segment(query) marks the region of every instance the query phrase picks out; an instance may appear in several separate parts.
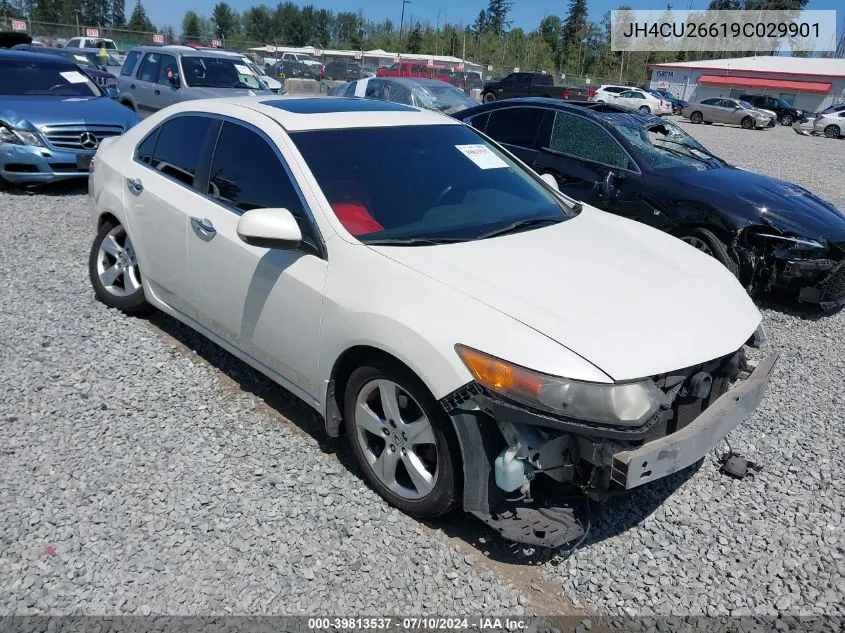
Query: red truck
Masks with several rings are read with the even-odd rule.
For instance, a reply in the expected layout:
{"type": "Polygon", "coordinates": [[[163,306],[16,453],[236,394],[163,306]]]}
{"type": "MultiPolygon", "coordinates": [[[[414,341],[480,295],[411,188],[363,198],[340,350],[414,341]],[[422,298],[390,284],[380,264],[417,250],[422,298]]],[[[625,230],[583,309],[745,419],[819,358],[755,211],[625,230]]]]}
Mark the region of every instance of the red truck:
{"type": "Polygon", "coordinates": [[[377,72],[377,77],[410,77],[438,79],[450,83],[451,75],[451,71],[448,67],[441,65],[429,66],[424,63],[418,61],[396,62],[388,68],[380,68],[377,72]]]}

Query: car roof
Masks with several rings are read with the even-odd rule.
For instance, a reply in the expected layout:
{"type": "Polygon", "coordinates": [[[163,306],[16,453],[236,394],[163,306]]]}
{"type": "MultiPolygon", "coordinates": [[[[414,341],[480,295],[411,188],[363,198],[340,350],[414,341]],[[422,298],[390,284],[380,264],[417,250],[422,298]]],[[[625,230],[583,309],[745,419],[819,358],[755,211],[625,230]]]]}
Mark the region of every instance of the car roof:
{"type": "MultiPolygon", "coordinates": [[[[285,131],[323,130],[357,128],[392,127],[419,125],[463,125],[460,121],[432,111],[376,100],[321,96],[228,97],[206,100],[211,103],[242,107],[261,113],[277,122],[285,131]]],[[[170,108],[181,111],[202,111],[203,99],[183,102],[170,108]]]]}
{"type": "Polygon", "coordinates": [[[535,97],[522,98],[498,100],[489,104],[480,105],[460,112],[454,115],[461,119],[497,109],[522,105],[533,105],[563,111],[581,113],[589,118],[614,123],[635,123],[641,125],[663,122],[661,118],[652,114],[646,114],[638,110],[613,104],[585,101],[565,101],[551,98],[535,97]]]}
{"type": "Polygon", "coordinates": [[[53,65],[59,64],[68,66],[72,68],[76,68],[75,64],[65,59],[61,56],[47,53],[40,53],[25,51],[0,49],[0,61],[16,61],[49,62],[53,65]]]}
{"type": "MultiPolygon", "coordinates": [[[[187,57],[213,57],[231,59],[234,54],[230,51],[221,51],[214,49],[207,49],[203,48],[197,49],[192,47],[179,45],[161,45],[157,46],[151,45],[145,46],[135,47],[130,50],[144,53],[149,52],[167,53],[187,57]]],[[[238,55],[238,57],[243,57],[243,55],[238,55]]]]}

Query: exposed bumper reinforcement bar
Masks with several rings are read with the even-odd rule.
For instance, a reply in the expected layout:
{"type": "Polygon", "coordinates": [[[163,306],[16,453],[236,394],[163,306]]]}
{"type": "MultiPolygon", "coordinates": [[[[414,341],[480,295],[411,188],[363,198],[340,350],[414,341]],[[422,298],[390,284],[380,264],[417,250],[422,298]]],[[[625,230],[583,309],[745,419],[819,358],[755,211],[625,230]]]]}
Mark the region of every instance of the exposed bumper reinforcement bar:
{"type": "Polygon", "coordinates": [[[760,403],[767,387],[778,355],[771,355],[759,363],[751,375],[740,385],[724,394],[692,422],[679,431],[647,443],[636,449],[614,454],[611,477],[612,481],[628,490],[681,470],[699,460],[744,419],[749,416],[760,403]]]}

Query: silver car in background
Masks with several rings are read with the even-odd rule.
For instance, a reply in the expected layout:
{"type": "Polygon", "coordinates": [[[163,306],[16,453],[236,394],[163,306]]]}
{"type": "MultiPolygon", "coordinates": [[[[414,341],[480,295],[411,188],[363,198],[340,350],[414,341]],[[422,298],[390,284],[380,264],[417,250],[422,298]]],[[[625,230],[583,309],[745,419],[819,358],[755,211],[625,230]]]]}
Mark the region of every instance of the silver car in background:
{"type": "Polygon", "coordinates": [[[361,97],[397,103],[452,114],[479,104],[457,87],[441,80],[424,78],[368,77],[332,87],[329,91],[329,96],[361,97]]]}
{"type": "Polygon", "coordinates": [[[769,127],[773,120],[772,116],[755,108],[751,104],[737,99],[725,98],[712,98],[697,102],[690,102],[682,109],[682,115],[693,123],[717,123],[739,125],[745,129],[763,128],[769,127]]]}
{"type": "Polygon", "coordinates": [[[813,123],[813,131],[829,138],[839,138],[845,135],[845,104],[834,105],[823,111],[818,113],[813,123]]]}

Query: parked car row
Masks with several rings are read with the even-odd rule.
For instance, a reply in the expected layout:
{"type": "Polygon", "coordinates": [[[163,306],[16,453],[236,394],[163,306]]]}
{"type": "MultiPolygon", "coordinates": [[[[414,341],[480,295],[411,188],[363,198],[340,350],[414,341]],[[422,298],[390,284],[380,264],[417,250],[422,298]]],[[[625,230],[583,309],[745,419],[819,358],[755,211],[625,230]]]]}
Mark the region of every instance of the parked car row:
{"type": "MultiPolygon", "coordinates": [[[[495,117],[509,110],[537,110],[537,121],[560,153],[597,140],[596,133],[624,124],[633,138],[646,125],[671,125],[661,119],[611,105],[573,106],[553,100],[499,102],[464,111],[470,124],[429,111],[375,99],[265,96],[182,102],[155,113],[118,138],[102,142],[89,181],[94,236],[88,265],[94,293],[104,304],[133,314],[156,308],[191,326],[305,401],[321,416],[330,437],[345,432],[368,483],[393,506],[421,519],[439,516],[459,505],[509,539],[554,548],[583,536],[585,527],[572,516],[572,489],[600,502],[695,464],[760,404],[776,363],[773,355],[754,366],[745,359],[745,345],[760,345],[764,337],[760,314],[736,278],[715,259],[661,231],[613,213],[605,213],[558,190],[568,180],[539,173],[490,138],[498,130],[495,117]]],[[[596,160],[626,160],[623,174],[652,173],[646,158],[690,156],[674,167],[705,174],[685,138],[663,134],[679,148],[675,154],[643,146],[632,156],[614,135],[596,160]]]]}

